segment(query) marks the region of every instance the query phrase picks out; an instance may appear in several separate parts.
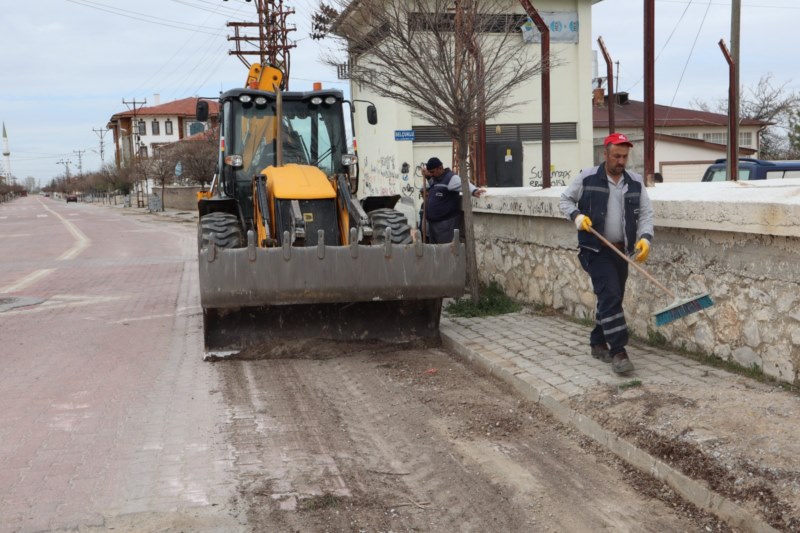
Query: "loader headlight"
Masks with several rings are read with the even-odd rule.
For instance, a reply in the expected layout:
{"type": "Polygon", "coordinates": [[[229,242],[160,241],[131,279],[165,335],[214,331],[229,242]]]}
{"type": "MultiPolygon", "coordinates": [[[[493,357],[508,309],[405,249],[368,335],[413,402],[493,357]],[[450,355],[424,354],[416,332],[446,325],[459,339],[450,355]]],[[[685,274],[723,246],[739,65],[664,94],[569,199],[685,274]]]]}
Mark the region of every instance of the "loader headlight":
{"type": "Polygon", "coordinates": [[[267,101],[267,99],[266,98],[262,96],[259,96],[255,98],[255,104],[260,106],[265,105],[266,105],[267,101]]]}
{"type": "Polygon", "coordinates": [[[224,161],[226,165],[233,167],[243,167],[243,158],[241,155],[237,155],[233,154],[225,157],[224,161]]]}
{"type": "Polygon", "coordinates": [[[310,98],[310,103],[313,105],[317,105],[317,106],[322,104],[323,100],[321,97],[317,96],[310,98]]]}
{"type": "Polygon", "coordinates": [[[336,97],[332,96],[329,96],[324,99],[325,104],[330,105],[334,104],[337,100],[336,97]]]}
{"type": "Polygon", "coordinates": [[[251,96],[246,94],[243,94],[239,96],[239,101],[246,104],[251,102],[252,101],[252,97],[251,96]]]}
{"type": "Polygon", "coordinates": [[[358,157],[354,154],[343,154],[341,160],[342,164],[345,166],[350,166],[355,165],[358,161],[358,157]]]}

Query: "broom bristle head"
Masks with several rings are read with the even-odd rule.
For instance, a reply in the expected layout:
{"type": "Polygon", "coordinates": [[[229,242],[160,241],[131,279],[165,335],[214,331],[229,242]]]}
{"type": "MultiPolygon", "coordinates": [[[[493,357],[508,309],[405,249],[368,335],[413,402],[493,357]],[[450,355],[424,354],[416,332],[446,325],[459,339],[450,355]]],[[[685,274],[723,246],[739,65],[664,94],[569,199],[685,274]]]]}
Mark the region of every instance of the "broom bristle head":
{"type": "Polygon", "coordinates": [[[698,312],[714,305],[713,301],[708,293],[692,298],[675,302],[663,310],[655,313],[656,322],[656,326],[659,327],[669,323],[693,313],[698,312]]]}

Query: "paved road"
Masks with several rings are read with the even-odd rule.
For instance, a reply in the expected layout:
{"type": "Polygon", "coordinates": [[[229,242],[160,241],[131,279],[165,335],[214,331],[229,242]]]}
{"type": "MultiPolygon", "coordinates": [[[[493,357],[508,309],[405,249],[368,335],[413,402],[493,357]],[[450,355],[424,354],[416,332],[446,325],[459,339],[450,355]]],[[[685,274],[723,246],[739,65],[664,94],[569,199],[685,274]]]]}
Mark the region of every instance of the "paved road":
{"type": "MultiPolygon", "coordinates": [[[[198,298],[193,215],[165,219],[128,211],[29,196],[0,206],[0,438],[0,532],[79,531],[167,531],[326,530],[334,522],[344,531],[363,523],[401,529],[487,531],[486,523],[507,524],[505,530],[523,530],[534,523],[546,530],[725,530],[724,525],[678,500],[669,488],[619,468],[612,459],[584,451],[585,442],[536,418],[505,415],[519,410],[517,400],[480,377],[459,369],[444,351],[409,351],[393,346],[372,349],[362,358],[339,346],[326,356],[324,344],[301,348],[301,356],[232,361],[217,365],[202,362],[201,312],[198,298]],[[372,478],[390,471],[383,464],[435,473],[435,478],[402,477],[390,485],[372,478]],[[448,500],[448,490],[434,490],[433,480],[454,490],[481,487],[487,497],[448,500]],[[415,505],[398,513],[396,495],[424,494],[433,507],[415,505]],[[546,433],[539,457],[515,453],[546,433]],[[587,464],[579,468],[574,459],[586,454],[587,464]],[[603,504],[598,491],[619,506],[603,504]]],[[[444,345],[503,378],[524,395],[629,460],[634,450],[570,407],[573,400],[622,381],[585,353],[585,326],[525,313],[491,319],[444,319],[444,345]]],[[[636,346],[637,375],[646,385],[711,389],[731,385],[724,373],[700,369],[665,351],[636,346]]],[[[760,525],[761,521],[744,510],[722,514],[734,523],[760,525]]],[[[653,471],[653,459],[637,451],[643,471],[653,471]]],[[[671,485],[684,495],[688,479],[671,485]]],[[[693,486],[689,492],[709,495],[693,486]]]]}
{"type": "Polygon", "coordinates": [[[0,531],[36,531],[83,525],[105,529],[135,524],[153,531],[161,523],[185,523],[223,531],[235,530],[240,521],[230,513],[220,512],[229,502],[234,486],[227,446],[215,428],[228,416],[216,394],[218,380],[212,366],[200,364],[202,336],[194,253],[194,231],[110,209],[29,196],[0,206],[0,381],[0,518],[0,531]]]}

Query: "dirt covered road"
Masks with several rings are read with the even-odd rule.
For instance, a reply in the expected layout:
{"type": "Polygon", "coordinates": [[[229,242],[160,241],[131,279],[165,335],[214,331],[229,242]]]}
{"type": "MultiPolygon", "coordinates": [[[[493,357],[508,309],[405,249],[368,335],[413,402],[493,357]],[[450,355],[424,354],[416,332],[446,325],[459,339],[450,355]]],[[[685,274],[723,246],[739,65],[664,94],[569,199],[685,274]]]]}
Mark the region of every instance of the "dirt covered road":
{"type": "Polygon", "coordinates": [[[239,477],[237,507],[246,515],[239,518],[255,531],[440,532],[473,531],[726,531],[727,527],[680,500],[665,486],[631,469],[584,438],[552,420],[536,406],[522,400],[498,380],[481,375],[437,347],[379,343],[314,343],[308,342],[243,353],[238,359],[213,362],[220,375],[224,400],[229,414],[225,432],[239,477]]]}

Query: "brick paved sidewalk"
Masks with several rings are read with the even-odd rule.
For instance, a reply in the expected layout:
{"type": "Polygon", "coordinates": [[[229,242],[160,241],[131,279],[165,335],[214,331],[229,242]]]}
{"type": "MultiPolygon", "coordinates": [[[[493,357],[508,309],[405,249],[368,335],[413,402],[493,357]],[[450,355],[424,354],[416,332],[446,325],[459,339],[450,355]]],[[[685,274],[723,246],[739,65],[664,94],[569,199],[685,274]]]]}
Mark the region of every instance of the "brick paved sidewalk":
{"type": "MultiPolygon", "coordinates": [[[[507,382],[526,397],[547,409],[558,420],[574,427],[637,468],[665,482],[688,501],[715,514],[732,526],[750,531],[774,531],[768,522],[750,505],[712,491],[705,481],[690,478],[640,447],[628,432],[623,439],[614,432],[627,424],[645,425],[644,429],[665,435],[666,439],[703,442],[710,434],[718,442],[737,442],[743,432],[752,432],[752,438],[742,447],[733,447],[731,464],[749,463],[762,471],[779,472],[790,486],[787,497],[797,513],[800,490],[800,475],[792,460],[800,450],[800,428],[794,421],[800,409],[800,399],[796,395],[751,379],[700,363],[671,351],[632,342],[627,348],[636,371],[624,376],[615,375],[608,364],[593,358],[588,343],[590,328],[560,317],[524,312],[485,318],[442,317],[441,332],[444,346],[507,382]],[[665,410],[632,420],[623,419],[634,411],[614,410],[626,401],[629,405],[658,395],[669,400],[665,410]],[[705,433],[674,423],[681,414],[704,429],[705,433]],[[758,409],[747,409],[748,404],[759,403],[758,409]],[[772,441],[780,435],[780,447],[772,441]],[[764,401],[768,402],[767,409],[760,409],[764,401]],[[621,391],[631,385],[633,391],[621,391]],[[727,404],[718,400],[728,398],[727,404]]],[[[720,453],[711,451],[712,458],[720,453]]]]}

